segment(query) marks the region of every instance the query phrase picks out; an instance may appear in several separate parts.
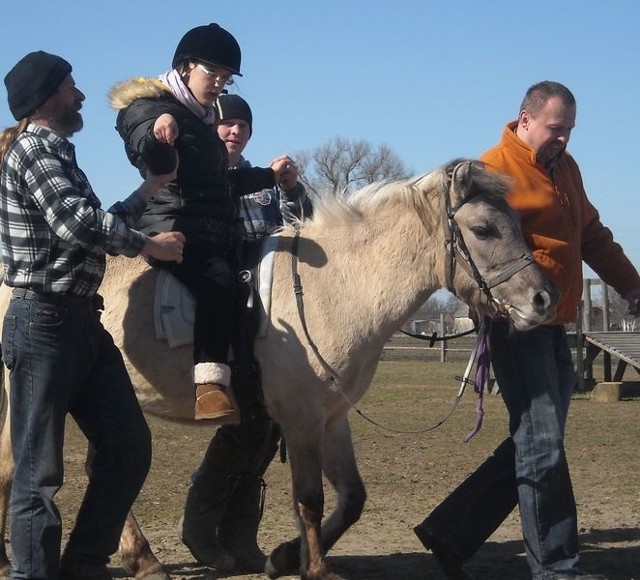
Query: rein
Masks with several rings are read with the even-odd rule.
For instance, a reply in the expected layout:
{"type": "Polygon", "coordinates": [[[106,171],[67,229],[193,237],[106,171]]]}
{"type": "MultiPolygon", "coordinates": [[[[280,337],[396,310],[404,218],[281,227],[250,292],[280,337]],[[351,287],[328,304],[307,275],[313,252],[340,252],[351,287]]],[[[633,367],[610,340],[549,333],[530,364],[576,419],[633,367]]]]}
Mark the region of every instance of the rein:
{"type": "MultiPolygon", "coordinates": [[[[395,429],[384,425],[370,418],[353,403],[339,386],[340,378],[338,374],[327,362],[321,354],[317,346],[311,338],[306,321],[304,309],[303,290],[298,268],[299,231],[296,230],[292,244],[292,273],[294,290],[299,316],[304,334],[317,360],[328,375],[329,389],[338,394],[345,400],[351,410],[371,424],[386,431],[401,434],[418,434],[432,431],[440,427],[453,413],[457,407],[464,393],[467,384],[472,383],[476,392],[482,393],[478,389],[478,385],[483,384],[488,376],[488,365],[490,361],[486,360],[487,367],[484,373],[485,378],[481,384],[478,369],[475,380],[470,379],[471,372],[479,352],[487,349],[480,347],[481,342],[489,340],[483,323],[479,326],[477,339],[471,357],[461,381],[460,388],[449,412],[438,422],[426,428],[415,430],[405,430],[395,429]]],[[[483,413],[481,399],[476,411],[477,417],[475,427],[465,438],[466,443],[478,431],[481,425],[483,413]]],[[[465,335],[476,330],[463,333],[465,335]]]]}
{"type": "Polygon", "coordinates": [[[353,406],[349,400],[335,384],[339,377],[322,356],[317,346],[313,341],[308,330],[304,309],[303,292],[302,285],[297,266],[298,262],[299,231],[296,229],[292,245],[292,275],[294,283],[294,290],[299,316],[306,339],[321,366],[329,375],[330,388],[336,392],[340,392],[350,405],[353,406]]]}
{"type": "MultiPolygon", "coordinates": [[[[432,426],[417,430],[398,430],[383,425],[370,418],[357,408],[340,387],[340,378],[337,372],[328,364],[311,338],[306,322],[304,309],[303,290],[298,267],[299,232],[296,228],[292,244],[292,272],[294,291],[299,316],[305,337],[317,360],[328,375],[329,388],[340,395],[352,410],[368,422],[386,431],[404,434],[416,434],[428,432],[438,428],[453,414],[463,395],[467,384],[473,384],[478,397],[476,405],[476,424],[463,440],[467,442],[480,430],[484,413],[483,406],[483,398],[484,386],[488,378],[490,361],[489,335],[486,322],[481,323],[474,348],[461,382],[460,388],[449,413],[442,419],[432,426]],[[475,380],[469,377],[475,364],[477,368],[475,380]]],[[[533,256],[526,254],[515,260],[502,272],[486,282],[471,257],[455,219],[456,212],[476,194],[469,195],[461,200],[456,206],[451,206],[450,190],[455,188],[455,176],[463,164],[459,163],[454,169],[449,180],[449,187],[442,191],[443,224],[448,258],[445,272],[447,288],[453,292],[453,280],[457,262],[474,279],[491,304],[495,306],[499,314],[503,316],[508,314],[506,307],[492,296],[491,289],[534,262],[533,256]]],[[[455,336],[470,334],[473,330],[455,336]]],[[[438,338],[432,336],[432,344],[438,338]]]]}
{"type": "Polygon", "coordinates": [[[479,327],[475,326],[472,329],[459,333],[451,335],[440,336],[434,331],[430,337],[424,334],[419,334],[411,333],[402,329],[399,329],[401,333],[412,338],[429,341],[429,347],[433,347],[436,342],[441,342],[463,337],[471,334],[477,331],[479,327]]]}

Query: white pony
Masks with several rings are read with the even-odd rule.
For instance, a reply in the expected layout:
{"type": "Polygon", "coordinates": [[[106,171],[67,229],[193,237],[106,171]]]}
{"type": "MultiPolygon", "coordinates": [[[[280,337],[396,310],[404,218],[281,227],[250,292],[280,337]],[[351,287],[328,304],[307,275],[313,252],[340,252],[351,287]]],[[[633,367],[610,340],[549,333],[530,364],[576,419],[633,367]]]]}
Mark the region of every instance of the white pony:
{"type": "MultiPolygon", "coordinates": [[[[531,257],[521,235],[518,221],[503,199],[508,184],[503,177],[487,172],[478,161],[456,161],[415,179],[369,186],[346,201],[330,200],[318,205],[313,220],[279,233],[275,257],[268,336],[257,340],[255,349],[262,371],[262,383],[268,411],[282,428],[287,444],[292,474],[293,507],[302,535],[277,547],[267,561],[266,573],[272,578],[293,573],[310,580],[334,580],[338,577],[327,569],[325,554],[360,516],[367,497],[353,453],[348,412],[369,387],[385,342],[434,291],[446,286],[479,312],[509,316],[515,329],[527,330],[552,318],[558,294],[531,257]],[[338,494],[335,510],[324,520],[323,472],[338,494]]],[[[172,349],[153,335],[152,303],[157,273],[140,259],[110,258],[101,291],[107,305],[102,320],[121,348],[144,411],[167,418],[192,418],[191,347],[172,349]]],[[[124,529],[120,548],[125,568],[137,578],[168,579],[131,515],[124,529]]],[[[0,532],[4,531],[12,467],[6,423],[0,443],[0,532]]],[[[6,309],[11,289],[0,290],[0,313],[6,309]]],[[[9,567],[3,544],[0,540],[0,574],[9,567]]]]}

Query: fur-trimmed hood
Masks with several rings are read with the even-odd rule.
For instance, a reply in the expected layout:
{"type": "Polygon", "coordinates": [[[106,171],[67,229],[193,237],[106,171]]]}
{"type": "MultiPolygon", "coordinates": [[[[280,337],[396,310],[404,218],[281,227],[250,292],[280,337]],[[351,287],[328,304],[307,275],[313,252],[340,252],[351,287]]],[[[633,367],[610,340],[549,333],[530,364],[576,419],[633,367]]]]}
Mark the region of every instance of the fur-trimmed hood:
{"type": "Polygon", "coordinates": [[[133,102],[138,99],[144,98],[148,99],[153,98],[157,98],[167,94],[172,95],[170,89],[163,84],[159,79],[153,78],[138,77],[121,82],[117,84],[109,91],[108,96],[111,107],[117,110],[122,110],[126,108],[133,102]]]}

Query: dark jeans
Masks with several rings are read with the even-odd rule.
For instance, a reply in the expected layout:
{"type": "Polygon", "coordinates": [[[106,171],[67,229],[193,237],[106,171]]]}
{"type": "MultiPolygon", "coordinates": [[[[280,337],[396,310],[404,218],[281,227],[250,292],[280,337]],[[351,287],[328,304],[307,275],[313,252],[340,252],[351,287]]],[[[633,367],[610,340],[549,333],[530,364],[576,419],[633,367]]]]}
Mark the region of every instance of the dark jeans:
{"type": "Polygon", "coordinates": [[[13,557],[12,579],[56,580],[60,563],[61,519],[53,499],[63,482],[63,448],[66,414],[71,414],[95,452],[90,468],[88,485],[63,557],[64,562],[84,566],[105,565],[117,548],[126,516],[143,484],[150,466],[151,454],[151,435],[138,403],[119,351],[100,322],[99,313],[89,308],[68,308],[29,299],[12,298],[5,318],[2,337],[3,359],[10,371],[10,402],[12,449],[15,468],[10,504],[11,538],[13,557]]]}
{"type": "Polygon", "coordinates": [[[564,447],[564,431],[570,398],[577,380],[564,328],[559,326],[544,326],[525,333],[510,333],[506,323],[493,324],[491,343],[494,372],[510,417],[510,438],[504,441],[487,460],[431,513],[422,524],[428,532],[437,536],[463,561],[469,559],[506,518],[515,506],[519,504],[527,558],[534,580],[552,579],[560,572],[578,572],[577,520],[575,504],[564,447]]]}

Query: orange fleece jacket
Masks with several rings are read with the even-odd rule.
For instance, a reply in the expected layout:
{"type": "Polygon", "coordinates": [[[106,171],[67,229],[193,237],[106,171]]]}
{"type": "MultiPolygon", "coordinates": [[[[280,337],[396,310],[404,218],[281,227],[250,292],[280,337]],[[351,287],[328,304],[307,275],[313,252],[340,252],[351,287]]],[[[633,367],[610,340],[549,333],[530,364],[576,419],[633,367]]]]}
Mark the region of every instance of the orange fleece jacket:
{"type": "Polygon", "coordinates": [[[549,324],[564,324],[576,321],[578,305],[582,295],[582,263],[583,259],[604,281],[624,297],[629,291],[640,287],[640,278],[636,269],[625,255],[620,245],[614,241],[611,231],[602,224],[597,211],[587,198],[579,168],[574,159],[565,151],[550,174],[537,160],[535,152],[514,133],[516,121],[507,124],[499,144],[482,155],[482,159],[490,169],[511,177],[515,183],[506,198],[511,207],[519,213],[524,237],[538,263],[558,286],[561,296],[554,320],[549,324]]]}

